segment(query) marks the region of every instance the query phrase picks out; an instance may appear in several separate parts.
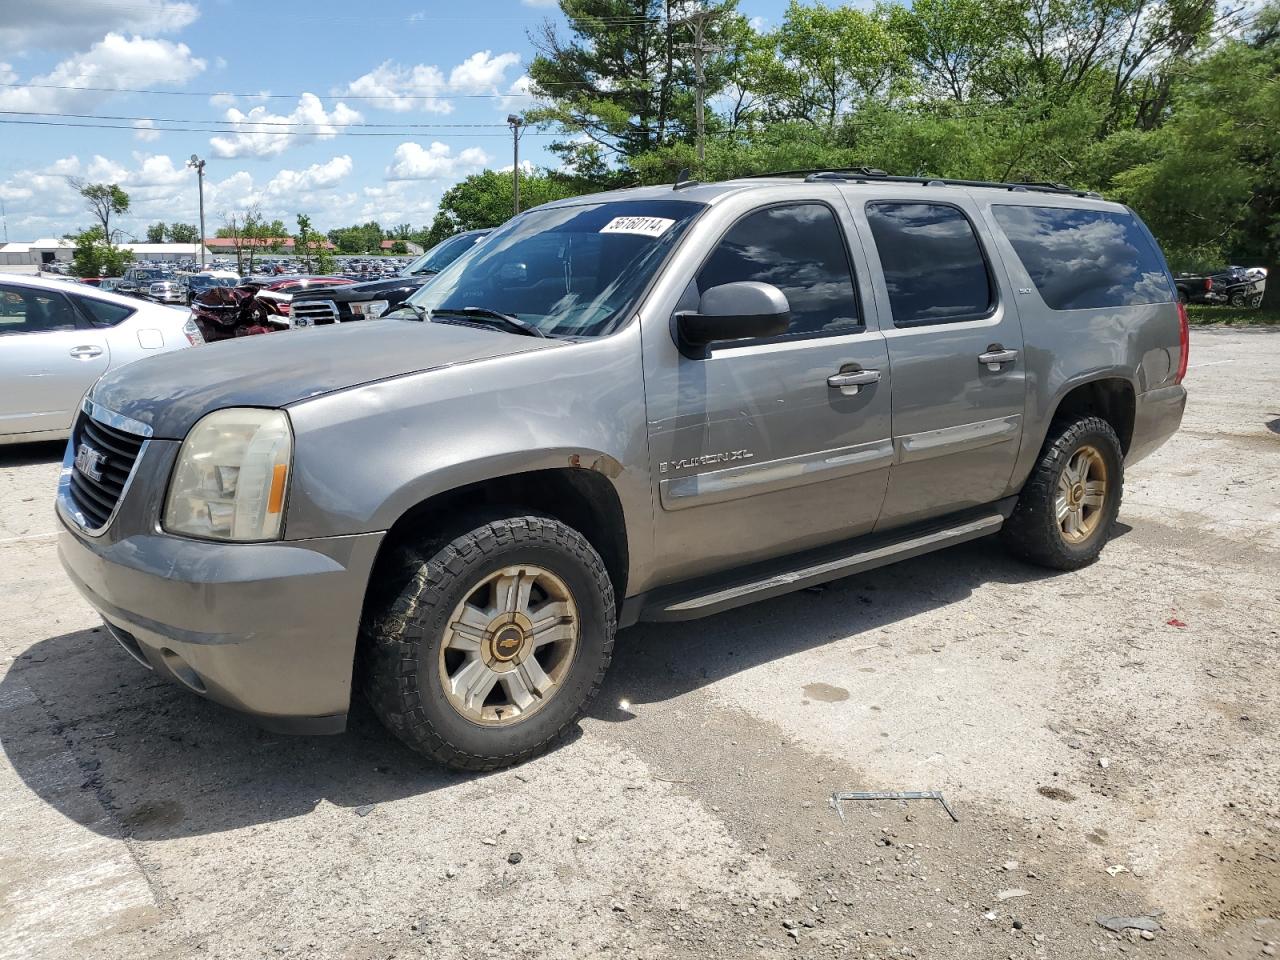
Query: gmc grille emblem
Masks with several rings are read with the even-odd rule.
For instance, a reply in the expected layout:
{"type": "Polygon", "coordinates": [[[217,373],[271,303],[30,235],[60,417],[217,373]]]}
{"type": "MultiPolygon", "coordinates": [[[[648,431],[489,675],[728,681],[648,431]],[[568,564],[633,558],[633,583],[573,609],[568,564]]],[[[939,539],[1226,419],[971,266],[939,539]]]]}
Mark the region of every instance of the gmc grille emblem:
{"type": "Polygon", "coordinates": [[[101,480],[103,476],[103,469],[107,462],[107,458],[103,454],[91,447],[87,443],[81,442],[78,447],[74,460],[75,469],[96,482],[101,480]]]}

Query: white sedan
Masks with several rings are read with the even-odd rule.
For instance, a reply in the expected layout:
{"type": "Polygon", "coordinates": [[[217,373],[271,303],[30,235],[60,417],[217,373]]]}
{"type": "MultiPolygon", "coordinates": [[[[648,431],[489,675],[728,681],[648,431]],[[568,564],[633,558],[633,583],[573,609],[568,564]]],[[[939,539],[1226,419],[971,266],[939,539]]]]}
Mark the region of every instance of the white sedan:
{"type": "Polygon", "coordinates": [[[88,285],[40,278],[0,274],[0,445],[67,438],[83,395],[104,372],[143,357],[200,344],[204,341],[187,311],[102,291],[88,285]]]}

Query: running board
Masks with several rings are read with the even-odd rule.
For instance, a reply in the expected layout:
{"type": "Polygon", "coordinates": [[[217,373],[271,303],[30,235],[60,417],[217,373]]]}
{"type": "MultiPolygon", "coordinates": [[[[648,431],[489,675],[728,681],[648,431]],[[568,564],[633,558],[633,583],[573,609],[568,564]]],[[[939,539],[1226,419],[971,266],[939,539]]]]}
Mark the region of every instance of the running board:
{"type": "Polygon", "coordinates": [[[993,534],[1000,529],[1005,519],[1004,512],[992,512],[941,528],[936,527],[896,540],[869,547],[864,540],[863,549],[822,560],[808,565],[779,571],[775,564],[769,573],[703,593],[660,597],[650,594],[646,599],[637,619],[645,621],[675,621],[699,618],[892,563],[993,534]]]}

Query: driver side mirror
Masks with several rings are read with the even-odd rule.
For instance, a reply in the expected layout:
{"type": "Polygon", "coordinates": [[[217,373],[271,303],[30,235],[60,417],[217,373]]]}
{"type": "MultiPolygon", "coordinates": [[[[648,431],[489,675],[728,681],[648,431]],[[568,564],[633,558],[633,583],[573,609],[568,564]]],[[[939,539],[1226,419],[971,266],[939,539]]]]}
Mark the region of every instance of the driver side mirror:
{"type": "Polygon", "coordinates": [[[697,358],[706,357],[706,346],[718,342],[779,336],[787,331],[791,318],[790,307],[785,294],[773,285],[756,281],[737,281],[713,287],[703,292],[696,312],[681,312],[676,315],[677,329],[682,352],[697,358]]]}

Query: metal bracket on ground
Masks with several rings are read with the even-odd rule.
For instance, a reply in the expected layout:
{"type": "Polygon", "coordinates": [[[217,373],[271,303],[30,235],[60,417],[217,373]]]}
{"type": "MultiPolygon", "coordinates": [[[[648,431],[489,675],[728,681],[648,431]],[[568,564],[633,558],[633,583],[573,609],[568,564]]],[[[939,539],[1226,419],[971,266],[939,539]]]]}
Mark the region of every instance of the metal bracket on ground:
{"type": "Polygon", "coordinates": [[[940,791],[858,791],[854,792],[833,793],[830,804],[844,822],[844,814],[841,803],[845,801],[886,800],[937,800],[954,822],[958,823],[959,819],[949,805],[940,791]]]}

